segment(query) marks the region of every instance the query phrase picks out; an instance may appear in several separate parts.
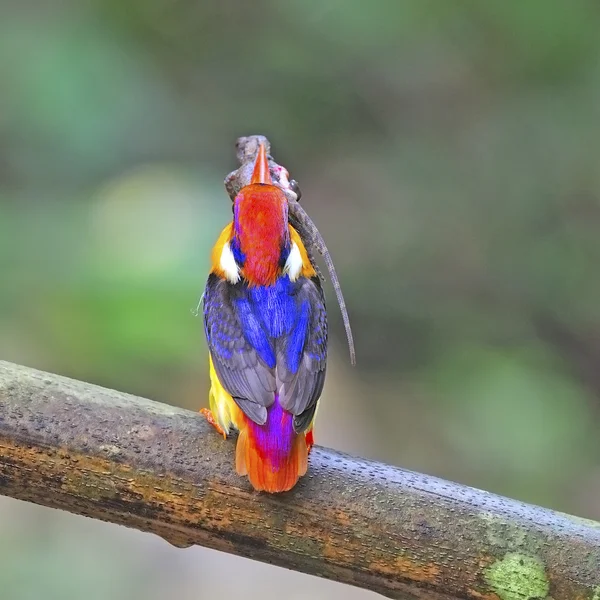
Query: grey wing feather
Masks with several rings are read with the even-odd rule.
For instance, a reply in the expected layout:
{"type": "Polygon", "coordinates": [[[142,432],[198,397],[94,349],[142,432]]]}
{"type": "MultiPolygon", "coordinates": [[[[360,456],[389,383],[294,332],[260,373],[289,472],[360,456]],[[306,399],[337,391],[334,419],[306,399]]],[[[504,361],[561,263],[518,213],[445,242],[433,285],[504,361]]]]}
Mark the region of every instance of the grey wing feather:
{"type": "Polygon", "coordinates": [[[248,417],[259,424],[265,424],[267,417],[267,408],[273,404],[276,385],[274,370],[268,367],[245,338],[239,319],[233,304],[233,298],[236,292],[235,286],[211,274],[207,282],[204,298],[204,323],[207,341],[215,370],[222,385],[248,417]]]}
{"type": "Polygon", "coordinates": [[[294,426],[297,431],[305,430],[313,416],[324,385],[326,366],[328,333],[324,294],[318,277],[303,280],[298,292],[298,302],[309,302],[310,313],[306,329],[306,336],[299,360],[298,368],[294,371],[290,367],[289,346],[291,337],[281,340],[277,348],[277,362],[276,375],[279,400],[283,408],[295,415],[294,426]]]}

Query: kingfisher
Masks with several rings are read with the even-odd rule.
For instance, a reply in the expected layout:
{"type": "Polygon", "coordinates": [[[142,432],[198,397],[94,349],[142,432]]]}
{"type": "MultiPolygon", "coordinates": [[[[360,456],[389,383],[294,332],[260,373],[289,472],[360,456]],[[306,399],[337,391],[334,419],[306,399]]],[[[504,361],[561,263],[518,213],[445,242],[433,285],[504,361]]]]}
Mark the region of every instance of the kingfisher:
{"type": "Polygon", "coordinates": [[[212,265],[203,296],[204,327],[209,351],[210,393],[209,408],[200,410],[208,421],[225,438],[233,428],[238,431],[235,463],[237,474],[247,476],[254,490],[275,493],[289,491],[307,471],[308,455],[313,444],[313,423],[325,380],[328,336],[326,305],[321,282],[299,233],[288,221],[288,202],[284,193],[272,180],[265,145],[260,144],[249,184],[239,191],[233,202],[233,219],[222,231],[212,251],[212,265]]]}

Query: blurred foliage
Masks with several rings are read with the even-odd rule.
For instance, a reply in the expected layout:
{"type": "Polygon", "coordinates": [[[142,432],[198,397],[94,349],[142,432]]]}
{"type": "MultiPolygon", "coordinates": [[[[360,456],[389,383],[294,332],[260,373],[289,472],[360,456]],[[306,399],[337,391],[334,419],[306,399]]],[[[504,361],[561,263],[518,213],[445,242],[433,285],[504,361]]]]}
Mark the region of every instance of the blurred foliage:
{"type": "MultiPolygon", "coordinates": [[[[193,315],[207,275],[209,250],[231,212],[221,180],[235,166],[233,146],[236,136],[262,132],[271,138],[275,155],[301,183],[304,205],[320,227],[338,265],[356,335],[358,368],[348,368],[341,325],[331,292],[332,364],[316,434],[320,442],[585,516],[599,518],[600,464],[597,430],[600,411],[600,235],[600,67],[599,6],[590,0],[461,2],[329,0],[168,2],[164,0],[0,2],[0,357],[195,409],[207,402],[206,352],[200,320],[193,315]]],[[[169,550],[140,536],[106,533],[105,552],[82,538],[82,520],[61,517],[61,528],[48,525],[57,514],[9,503],[3,513],[23,516],[2,533],[0,584],[4,598],[160,598],[177,578],[177,598],[212,597],[236,559],[219,556],[202,574],[204,587],[199,589],[191,552],[169,550]],[[161,585],[140,583],[140,572],[159,556],[168,563],[161,585]],[[115,562],[111,534],[128,540],[128,550],[115,562]],[[95,557],[88,561],[73,545],[84,545],[95,557]]],[[[292,576],[236,562],[264,598],[278,595],[269,579],[292,576]]],[[[296,590],[310,584],[310,597],[348,597],[348,590],[299,577],[296,590]]],[[[245,579],[225,594],[247,593],[245,579]]]]}

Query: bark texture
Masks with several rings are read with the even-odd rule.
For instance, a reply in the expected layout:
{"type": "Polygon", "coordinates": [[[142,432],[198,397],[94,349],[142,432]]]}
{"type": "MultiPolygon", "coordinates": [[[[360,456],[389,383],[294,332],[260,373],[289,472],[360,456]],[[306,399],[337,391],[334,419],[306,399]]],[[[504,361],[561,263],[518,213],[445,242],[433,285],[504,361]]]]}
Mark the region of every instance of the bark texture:
{"type": "Polygon", "coordinates": [[[600,525],[439,479],[316,447],[310,457],[309,472],[291,492],[276,496],[253,492],[246,479],[234,473],[234,441],[225,441],[196,413],[112,390],[0,361],[0,494],[154,533],[180,548],[197,544],[369,589],[392,598],[523,600],[536,598],[600,600],[600,525]]]}

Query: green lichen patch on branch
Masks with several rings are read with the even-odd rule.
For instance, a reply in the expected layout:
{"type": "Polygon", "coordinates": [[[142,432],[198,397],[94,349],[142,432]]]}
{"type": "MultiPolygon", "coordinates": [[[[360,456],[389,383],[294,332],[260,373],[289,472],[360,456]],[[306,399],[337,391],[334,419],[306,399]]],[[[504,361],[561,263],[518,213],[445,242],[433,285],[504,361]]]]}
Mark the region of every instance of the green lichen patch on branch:
{"type": "Polygon", "coordinates": [[[537,558],[517,553],[507,553],[502,560],[498,560],[488,567],[485,572],[485,578],[492,591],[498,595],[502,600],[526,600],[543,599],[547,597],[549,589],[549,583],[543,563],[537,558]]]}
{"type": "Polygon", "coordinates": [[[485,530],[487,541],[491,546],[497,547],[499,551],[510,552],[520,552],[535,553],[537,549],[532,548],[533,542],[528,535],[528,531],[524,526],[519,523],[511,522],[510,520],[488,512],[483,512],[479,515],[485,523],[485,530]]]}

